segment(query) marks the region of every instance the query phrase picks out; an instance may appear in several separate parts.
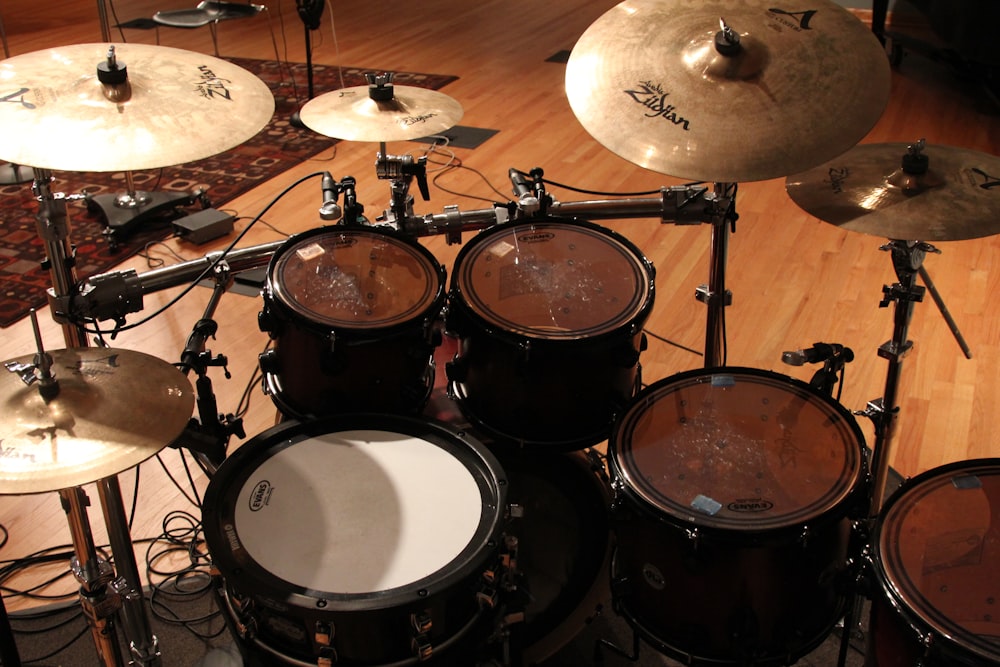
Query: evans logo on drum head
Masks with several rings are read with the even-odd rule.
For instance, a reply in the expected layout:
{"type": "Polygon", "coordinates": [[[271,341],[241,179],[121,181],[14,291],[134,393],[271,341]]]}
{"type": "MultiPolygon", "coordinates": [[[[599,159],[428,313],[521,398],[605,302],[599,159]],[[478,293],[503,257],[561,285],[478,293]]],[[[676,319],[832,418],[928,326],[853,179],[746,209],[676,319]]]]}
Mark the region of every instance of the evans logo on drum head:
{"type": "Polygon", "coordinates": [[[251,511],[255,512],[260,510],[267,505],[273,490],[271,483],[267,480],[263,480],[258,482],[251,494],[249,500],[249,507],[251,511]]]}
{"type": "Polygon", "coordinates": [[[749,513],[765,512],[773,509],[774,503],[770,501],[762,499],[741,499],[727,504],[727,509],[734,512],[749,513]]]}
{"type": "Polygon", "coordinates": [[[555,236],[552,232],[536,232],[522,235],[518,237],[518,241],[525,243],[532,243],[543,242],[552,240],[555,236]]]}

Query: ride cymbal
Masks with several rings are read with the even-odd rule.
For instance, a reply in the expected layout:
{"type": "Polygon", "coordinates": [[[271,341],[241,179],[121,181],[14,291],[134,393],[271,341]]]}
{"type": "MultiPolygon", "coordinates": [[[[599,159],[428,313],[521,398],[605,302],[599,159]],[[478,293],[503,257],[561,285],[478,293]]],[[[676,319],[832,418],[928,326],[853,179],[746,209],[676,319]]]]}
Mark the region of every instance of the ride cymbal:
{"type": "Polygon", "coordinates": [[[920,241],[946,241],[972,239],[1000,233],[1000,158],[973,150],[939,145],[926,145],[922,141],[915,144],[897,143],[859,145],[838,157],[803,173],[786,178],[786,189],[792,200],[802,209],[823,221],[848,230],[895,240],[920,241]]]}
{"type": "Polygon", "coordinates": [[[566,74],[566,90],[571,108],[586,130],[609,150],[638,165],[663,174],[697,181],[736,182],[765,180],[802,171],[842,153],[862,139],[880,117],[888,101],[891,75],[888,60],[878,40],[855,16],[829,0],[740,0],[626,0],[605,13],[585,31],[571,52],[566,74]]]}
{"type": "MultiPolygon", "coordinates": [[[[51,370],[58,384],[57,393],[46,401],[36,383],[29,386],[23,382],[18,372],[0,372],[0,398],[3,402],[4,419],[0,425],[0,440],[3,455],[0,459],[0,494],[18,495],[60,490],[96,481],[121,472],[144,461],[164,448],[182,432],[192,415],[194,395],[187,378],[178,370],[166,362],[143,353],[122,349],[81,348],[57,350],[49,353],[53,363],[51,370]]],[[[36,356],[30,355],[6,362],[7,369],[32,365],[36,356]]]]}
{"type": "Polygon", "coordinates": [[[307,102],[300,111],[301,122],[314,131],[327,137],[356,141],[379,142],[402,141],[424,137],[450,129],[460,121],[465,112],[459,102],[441,92],[417,87],[396,85],[391,87],[392,96],[385,100],[374,100],[370,95],[371,86],[366,85],[340,89],[323,94],[307,102]]]}
{"type": "Polygon", "coordinates": [[[0,95],[6,103],[0,106],[0,159],[37,168],[68,171],[131,171],[171,166],[215,155],[247,140],[263,128],[274,113],[274,99],[266,84],[253,74],[229,62],[206,55],[168,47],[139,44],[78,44],[34,52],[0,61],[0,95]]]}

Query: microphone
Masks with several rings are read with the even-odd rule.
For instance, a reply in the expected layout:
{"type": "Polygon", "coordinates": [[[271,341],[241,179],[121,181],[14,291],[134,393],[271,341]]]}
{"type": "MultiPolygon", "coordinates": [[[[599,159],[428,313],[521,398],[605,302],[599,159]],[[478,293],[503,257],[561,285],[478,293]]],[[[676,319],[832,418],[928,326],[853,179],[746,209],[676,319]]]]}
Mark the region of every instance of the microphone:
{"type": "Polygon", "coordinates": [[[843,355],[846,362],[852,361],[854,356],[853,352],[850,348],[846,348],[839,344],[820,343],[816,343],[810,348],[792,351],[786,351],[782,353],[782,362],[789,365],[796,366],[801,366],[807,363],[815,363],[824,362],[833,358],[843,355]]]}
{"type": "Polygon", "coordinates": [[[323,172],[321,181],[321,185],[323,200],[319,212],[321,219],[330,221],[339,219],[342,215],[342,210],[337,201],[337,187],[336,182],[329,172],[323,172]]]}
{"type": "Polygon", "coordinates": [[[524,174],[515,168],[509,168],[509,177],[514,187],[513,192],[517,197],[519,207],[525,212],[530,214],[538,210],[539,206],[539,201],[525,178],[524,174]]]}
{"type": "Polygon", "coordinates": [[[306,28],[310,30],[317,30],[320,25],[324,4],[323,0],[297,0],[296,5],[299,16],[306,28]]]}

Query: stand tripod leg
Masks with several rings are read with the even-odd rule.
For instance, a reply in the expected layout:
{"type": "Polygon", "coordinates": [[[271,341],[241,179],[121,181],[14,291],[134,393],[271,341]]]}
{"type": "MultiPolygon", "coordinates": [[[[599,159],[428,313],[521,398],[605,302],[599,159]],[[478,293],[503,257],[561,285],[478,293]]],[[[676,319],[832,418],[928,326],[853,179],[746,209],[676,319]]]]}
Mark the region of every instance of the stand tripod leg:
{"type": "Polygon", "coordinates": [[[939,311],[942,315],[967,359],[972,359],[972,353],[950,312],[944,303],[943,299],[937,289],[930,277],[925,267],[921,265],[918,271],[922,281],[926,287],[939,311]]]}
{"type": "Polygon", "coordinates": [[[145,604],[141,582],[135,560],[133,546],[128,529],[126,514],[117,477],[110,477],[98,481],[98,488],[116,569],[118,575],[117,592],[121,594],[121,620],[125,637],[129,643],[131,658],[130,664],[157,666],[161,664],[157,637],[152,632],[145,604]]]}
{"type": "Polygon", "coordinates": [[[89,502],[81,488],[75,487],[59,492],[70,527],[75,556],[72,566],[74,574],[81,585],[80,594],[81,607],[90,626],[92,635],[101,663],[107,667],[123,667],[123,661],[119,652],[113,618],[119,604],[119,597],[108,589],[113,575],[109,564],[97,558],[86,507],[89,502]]]}

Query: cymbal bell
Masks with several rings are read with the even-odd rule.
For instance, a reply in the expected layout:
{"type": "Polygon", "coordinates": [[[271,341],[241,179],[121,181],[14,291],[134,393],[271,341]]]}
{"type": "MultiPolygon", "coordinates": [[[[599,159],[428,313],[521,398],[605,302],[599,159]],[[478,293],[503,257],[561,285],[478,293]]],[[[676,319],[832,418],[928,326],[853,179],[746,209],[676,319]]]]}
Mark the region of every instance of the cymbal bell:
{"type": "Polygon", "coordinates": [[[0,78],[5,104],[0,105],[0,159],[31,167],[67,171],[131,171],[171,166],[215,155],[246,141],[263,128],[274,113],[274,99],[267,85],[252,73],[227,61],[206,55],[163,46],[128,44],[82,44],[63,46],[21,55],[0,61],[0,78]],[[109,49],[116,65],[109,67],[109,49]]]}
{"type": "Polygon", "coordinates": [[[570,106],[585,129],[600,143],[619,156],[655,172],[695,181],[724,182],[758,181],[796,173],[834,157],[857,143],[874,125],[887,105],[890,87],[890,67],[882,46],[867,27],[832,0],[789,0],[776,9],[773,0],[625,0],[604,14],[585,31],[571,51],[566,73],[566,90],[570,106]]]}
{"type": "MultiPolygon", "coordinates": [[[[80,348],[51,351],[52,371],[58,383],[58,393],[46,401],[36,385],[26,385],[17,372],[0,372],[0,389],[4,418],[0,426],[0,439],[3,455],[0,459],[0,494],[20,495],[60,490],[89,483],[117,474],[142,462],[159,452],[180,434],[192,416],[194,395],[186,376],[167,362],[143,353],[122,349],[80,348]]],[[[33,364],[34,354],[7,361],[7,367],[33,364]]]]}
{"type": "Polygon", "coordinates": [[[1000,158],[974,150],[918,142],[914,144],[898,143],[862,144],[823,164],[786,179],[786,189],[791,198],[800,208],[823,221],[848,230],[895,240],[920,241],[947,241],[973,239],[1000,233],[1000,158]]]}
{"type": "Polygon", "coordinates": [[[396,85],[392,87],[392,99],[378,102],[369,96],[370,86],[364,85],[335,90],[316,97],[305,104],[300,111],[301,122],[314,131],[328,137],[355,141],[378,142],[403,141],[429,136],[453,128],[461,119],[465,112],[460,103],[444,93],[419,87],[396,85]]]}

